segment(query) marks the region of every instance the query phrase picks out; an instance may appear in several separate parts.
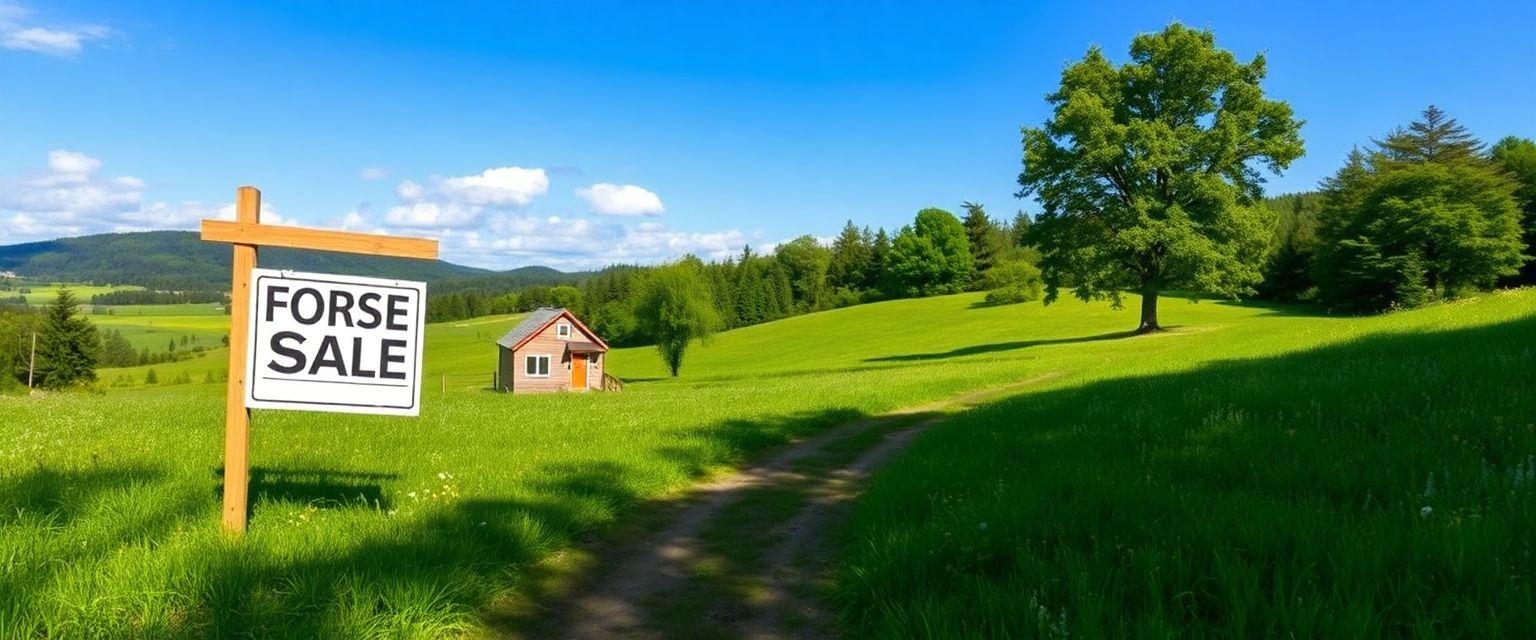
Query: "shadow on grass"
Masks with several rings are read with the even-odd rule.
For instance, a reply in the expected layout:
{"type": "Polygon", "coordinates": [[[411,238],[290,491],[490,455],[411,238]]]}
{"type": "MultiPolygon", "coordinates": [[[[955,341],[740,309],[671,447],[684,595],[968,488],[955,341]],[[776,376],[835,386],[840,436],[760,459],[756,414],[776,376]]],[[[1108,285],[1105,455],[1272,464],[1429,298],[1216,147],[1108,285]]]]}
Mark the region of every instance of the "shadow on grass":
{"type": "Polygon", "coordinates": [[[900,637],[917,620],[931,637],[1005,637],[1023,629],[1064,636],[1517,637],[1536,627],[1536,549],[1527,533],[1536,525],[1536,432],[1536,315],[1480,327],[1373,335],[1356,341],[1270,357],[1216,361],[1192,370],[1114,379],[1022,395],[978,408],[931,434],[883,472],[861,502],[844,541],[838,598],[849,637],[900,637]]]}
{"type": "MultiPolygon", "coordinates": [[[[497,497],[474,496],[406,506],[387,488],[395,474],[257,467],[252,474],[254,517],[248,538],[231,544],[217,533],[218,487],[163,478],[159,470],[111,466],[71,471],[44,469],[2,478],[0,498],[0,532],[14,545],[28,536],[44,542],[21,547],[42,555],[24,567],[0,572],[0,637],[52,635],[61,627],[127,630],[127,635],[175,638],[230,637],[346,637],[369,635],[436,637],[455,635],[488,619],[497,625],[496,602],[513,591],[532,592],[535,564],[558,550],[610,534],[652,499],[655,465],[601,462],[543,465],[497,497]],[[349,542],[344,531],[327,531],[305,544],[304,525],[264,511],[280,503],[319,505],[339,517],[376,520],[349,542]],[[60,608],[59,579],[77,587],[84,584],[90,598],[111,598],[111,605],[83,610],[60,608]],[[139,490],[154,495],[123,504],[117,496],[139,490]],[[124,551],[145,565],[129,569],[116,559],[124,551]],[[82,583],[77,572],[87,566],[103,578],[82,583]]],[[[696,477],[794,437],[858,416],[856,412],[836,410],[719,423],[701,431],[679,432],[676,442],[653,455],[672,459],[670,467],[696,477]]]]}
{"type": "MultiPolygon", "coordinates": [[[[284,469],[265,467],[255,467],[250,470],[250,503],[254,505],[271,502],[293,502],[321,508],[337,508],[347,506],[362,506],[379,510],[387,510],[393,505],[381,483],[397,479],[399,474],[300,469],[284,469]]],[[[221,496],[223,488],[221,482],[214,488],[215,496],[221,496]]],[[[219,474],[222,480],[222,469],[219,474]]],[[[253,506],[253,510],[261,507],[253,506]]]]}
{"type": "Polygon", "coordinates": [[[1039,346],[1065,344],[1074,344],[1130,338],[1138,335],[1133,331],[1119,331],[1089,336],[1032,340],[1025,340],[967,346],[944,352],[893,355],[868,358],[864,362],[917,362],[946,359],[975,355],[1019,350],[1039,346]]]}

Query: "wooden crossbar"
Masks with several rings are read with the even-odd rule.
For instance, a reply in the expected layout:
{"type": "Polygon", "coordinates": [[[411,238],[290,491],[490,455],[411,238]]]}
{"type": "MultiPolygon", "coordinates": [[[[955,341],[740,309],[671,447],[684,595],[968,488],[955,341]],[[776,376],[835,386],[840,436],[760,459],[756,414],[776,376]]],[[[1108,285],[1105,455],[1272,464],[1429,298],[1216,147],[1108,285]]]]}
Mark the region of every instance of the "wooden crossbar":
{"type": "Polygon", "coordinates": [[[402,237],[262,224],[254,222],[212,220],[204,219],[202,223],[201,236],[202,240],[255,246],[284,247],[372,255],[427,259],[436,259],[438,255],[438,242],[434,239],[402,237]]]}

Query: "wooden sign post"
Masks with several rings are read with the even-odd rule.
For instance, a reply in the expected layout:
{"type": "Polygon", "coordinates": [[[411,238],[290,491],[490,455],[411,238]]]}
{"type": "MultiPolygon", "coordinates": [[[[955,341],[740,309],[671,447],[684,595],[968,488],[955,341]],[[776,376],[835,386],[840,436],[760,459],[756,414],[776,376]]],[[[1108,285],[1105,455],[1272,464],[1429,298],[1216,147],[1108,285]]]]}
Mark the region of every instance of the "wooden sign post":
{"type": "Polygon", "coordinates": [[[437,240],[264,225],[260,225],[260,191],[254,187],[242,186],[237,189],[235,221],[202,220],[201,238],[206,241],[229,243],[233,245],[232,280],[230,307],[229,372],[226,392],[225,455],[223,490],[223,525],[226,532],[242,534],[247,526],[249,475],[249,411],[246,405],[247,358],[252,271],[257,267],[258,246],[272,246],[373,255],[428,259],[437,259],[438,251],[437,240]]]}

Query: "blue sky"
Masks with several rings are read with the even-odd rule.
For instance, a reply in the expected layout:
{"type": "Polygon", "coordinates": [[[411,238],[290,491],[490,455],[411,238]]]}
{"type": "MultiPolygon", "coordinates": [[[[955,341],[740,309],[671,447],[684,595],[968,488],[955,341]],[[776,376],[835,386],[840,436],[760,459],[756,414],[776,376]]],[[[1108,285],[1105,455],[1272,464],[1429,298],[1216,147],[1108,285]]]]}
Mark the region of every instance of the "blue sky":
{"type": "Polygon", "coordinates": [[[1510,134],[1536,137],[1536,3],[1389,3],[718,3],[381,3],[273,2],[220,6],[206,3],[0,1],[0,244],[120,229],[194,228],[198,219],[226,212],[237,184],[261,186],[271,221],[441,237],[446,259],[496,269],[537,263],[573,269],[623,261],[654,262],[689,252],[715,256],[804,234],[833,236],[845,220],[897,228],[921,208],[979,201],[1000,218],[1031,205],[1013,198],[1019,165],[1018,127],[1042,123],[1061,69],[1095,43],[1122,61],[1132,35],[1178,21],[1215,30],[1220,45],[1246,58],[1263,51],[1269,58],[1268,93],[1289,101],[1306,124],[1307,155],[1269,184],[1272,193],[1309,189],[1335,169],[1346,152],[1437,104],[1488,141],[1510,134]]]}

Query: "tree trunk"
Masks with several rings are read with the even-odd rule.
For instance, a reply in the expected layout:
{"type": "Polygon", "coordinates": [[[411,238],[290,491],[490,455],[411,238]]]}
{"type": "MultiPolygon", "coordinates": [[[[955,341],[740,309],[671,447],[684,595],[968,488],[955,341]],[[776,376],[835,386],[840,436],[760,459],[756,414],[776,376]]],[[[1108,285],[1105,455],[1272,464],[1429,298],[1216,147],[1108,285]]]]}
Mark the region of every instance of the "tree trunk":
{"type": "Polygon", "coordinates": [[[1157,310],[1157,303],[1158,291],[1149,289],[1142,292],[1141,316],[1140,323],[1136,333],[1144,334],[1163,330],[1158,321],[1157,310]]]}

